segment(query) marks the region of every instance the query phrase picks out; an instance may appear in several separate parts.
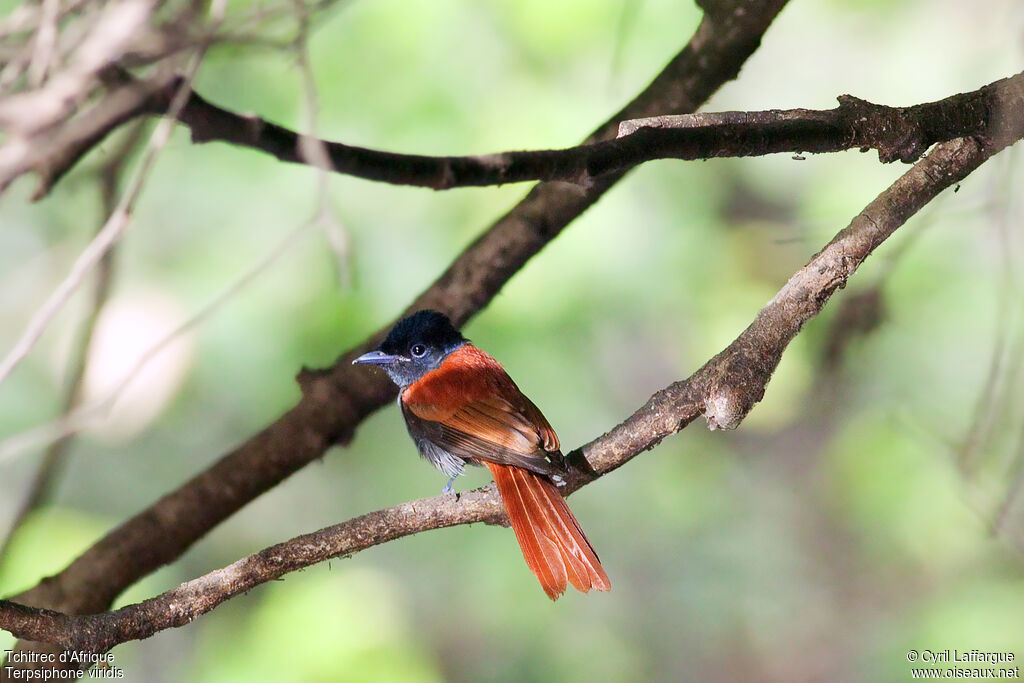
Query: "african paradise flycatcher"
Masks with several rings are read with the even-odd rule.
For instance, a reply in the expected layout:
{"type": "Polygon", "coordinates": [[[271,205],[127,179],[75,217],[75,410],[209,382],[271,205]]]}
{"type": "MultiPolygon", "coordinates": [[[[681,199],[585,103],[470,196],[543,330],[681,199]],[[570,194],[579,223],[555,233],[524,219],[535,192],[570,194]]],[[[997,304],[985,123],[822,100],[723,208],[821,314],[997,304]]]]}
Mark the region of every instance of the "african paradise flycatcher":
{"type": "Polygon", "coordinates": [[[489,467],[527,564],[551,599],[556,600],[570,583],[580,591],[610,590],[610,582],[594,550],[553,481],[566,471],[557,435],[541,412],[519,389],[498,361],[466,340],[440,312],[424,310],[398,321],[378,349],[356,358],[354,363],[379,365],[400,389],[399,404],[410,434],[420,454],[450,478],[444,490],[447,494],[466,463],[489,467]]]}

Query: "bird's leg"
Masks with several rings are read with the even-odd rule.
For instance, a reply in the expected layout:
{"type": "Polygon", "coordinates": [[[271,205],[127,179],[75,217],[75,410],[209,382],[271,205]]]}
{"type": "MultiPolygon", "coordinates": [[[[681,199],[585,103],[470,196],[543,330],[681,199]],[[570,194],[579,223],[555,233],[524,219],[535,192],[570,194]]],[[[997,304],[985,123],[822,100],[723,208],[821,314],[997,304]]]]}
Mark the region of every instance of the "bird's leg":
{"type": "Polygon", "coordinates": [[[457,473],[452,476],[444,487],[442,491],[442,495],[446,494],[450,494],[454,492],[453,486],[454,480],[460,475],[457,473]]]}

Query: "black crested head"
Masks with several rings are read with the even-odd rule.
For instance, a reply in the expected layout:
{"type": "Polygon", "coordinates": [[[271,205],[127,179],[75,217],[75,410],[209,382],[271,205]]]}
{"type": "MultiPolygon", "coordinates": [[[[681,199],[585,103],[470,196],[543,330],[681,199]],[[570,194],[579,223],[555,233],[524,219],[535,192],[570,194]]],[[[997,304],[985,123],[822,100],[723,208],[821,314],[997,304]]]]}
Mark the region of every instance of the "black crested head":
{"type": "Polygon", "coordinates": [[[449,352],[462,345],[466,340],[445,315],[433,310],[421,310],[397,322],[379,348],[384,353],[416,357],[412,352],[417,344],[425,346],[429,350],[445,350],[449,352]]]}
{"type": "Polygon", "coordinates": [[[413,383],[429,371],[437,368],[450,353],[464,345],[467,341],[444,314],[432,310],[422,310],[400,320],[392,329],[377,350],[360,356],[353,362],[380,365],[397,385],[403,388],[413,383]]]}

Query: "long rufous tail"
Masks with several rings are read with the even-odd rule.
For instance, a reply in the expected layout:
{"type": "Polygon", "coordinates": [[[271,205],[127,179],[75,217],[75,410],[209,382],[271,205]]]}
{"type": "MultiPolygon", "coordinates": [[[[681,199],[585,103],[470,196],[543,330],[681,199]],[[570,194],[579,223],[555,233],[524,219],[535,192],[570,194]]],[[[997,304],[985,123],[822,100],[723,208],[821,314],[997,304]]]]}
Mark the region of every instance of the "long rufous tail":
{"type": "Polygon", "coordinates": [[[494,478],[511,524],[528,566],[538,579],[549,598],[555,600],[566,590],[567,581],[584,594],[592,589],[606,591],[610,590],[610,582],[592,546],[557,488],[545,478],[526,469],[486,462],[494,478]]]}

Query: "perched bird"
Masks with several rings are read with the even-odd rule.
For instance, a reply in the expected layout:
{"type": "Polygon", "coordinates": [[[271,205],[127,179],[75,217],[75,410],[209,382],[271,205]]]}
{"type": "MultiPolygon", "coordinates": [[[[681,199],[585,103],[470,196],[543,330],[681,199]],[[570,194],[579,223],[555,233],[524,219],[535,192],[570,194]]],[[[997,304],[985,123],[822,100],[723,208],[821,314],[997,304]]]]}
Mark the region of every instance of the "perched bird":
{"type": "Polygon", "coordinates": [[[422,456],[451,478],[443,491],[447,493],[467,462],[489,467],[529,569],[537,576],[546,594],[554,601],[565,591],[568,582],[581,591],[610,590],[610,582],[594,550],[553,481],[566,471],[557,436],[543,414],[519,389],[498,361],[466,340],[443,314],[425,309],[399,321],[378,349],[358,357],[354,363],[379,365],[400,388],[399,403],[410,434],[422,456]]]}

